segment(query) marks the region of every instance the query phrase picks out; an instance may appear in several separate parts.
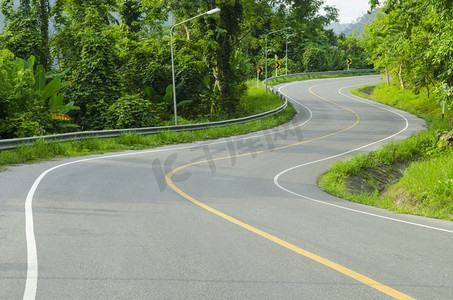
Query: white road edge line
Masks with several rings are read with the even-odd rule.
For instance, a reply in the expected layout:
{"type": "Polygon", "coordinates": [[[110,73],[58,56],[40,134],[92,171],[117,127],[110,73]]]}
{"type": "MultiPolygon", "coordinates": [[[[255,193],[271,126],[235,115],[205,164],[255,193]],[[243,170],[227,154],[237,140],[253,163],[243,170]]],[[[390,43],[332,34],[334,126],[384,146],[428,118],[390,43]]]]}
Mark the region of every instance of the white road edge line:
{"type": "MultiPolygon", "coordinates": [[[[295,196],[314,202],[346,210],[353,212],[388,220],[392,221],[425,228],[449,233],[453,233],[453,231],[441,228],[425,225],[418,223],[403,220],[399,219],[371,213],[338,205],[320,200],[308,197],[309,196],[302,195],[283,187],[279,182],[279,178],[284,174],[298,168],[328,160],[349,154],[376,144],[392,138],[398,135],[407,130],[409,123],[406,117],[399,113],[390,109],[371,103],[364,101],[359,98],[355,98],[345,94],[342,91],[353,86],[341,88],[338,92],[342,95],[346,97],[380,109],[388,111],[397,115],[401,117],[405,120],[406,124],[405,128],[398,132],[394,134],[387,137],[366,145],[335,155],[321,159],[309,162],[292,167],[285,170],[277,174],[274,178],[274,184],[279,188],[295,196]]],[[[279,90],[279,92],[286,95],[280,90],[286,86],[282,86],[279,90]]]]}
{"type": "MultiPolygon", "coordinates": [[[[40,175],[35,181],[29,191],[25,203],[25,226],[27,253],[27,274],[24,294],[23,299],[30,300],[34,300],[36,297],[38,274],[38,265],[36,241],[34,231],[33,208],[33,197],[39,185],[46,175],[59,168],[79,163],[103,159],[110,158],[114,158],[137,155],[189,149],[199,147],[200,143],[194,143],[193,145],[189,145],[177,147],[172,147],[161,149],[145,150],[137,152],[118,154],[98,156],[74,161],[61,164],[48,169],[42,173],[40,175]]],[[[302,123],[288,128],[282,128],[281,130],[269,132],[275,134],[303,126],[311,120],[313,115],[311,110],[305,105],[283,93],[289,99],[305,108],[310,113],[309,118],[302,123]]],[[[263,136],[263,134],[258,134],[245,137],[233,138],[234,141],[245,140],[263,136]]],[[[226,139],[222,139],[215,142],[204,144],[207,145],[214,145],[224,143],[226,139]]],[[[293,82],[284,85],[279,88],[279,92],[283,88],[287,86],[299,83],[300,82],[293,82]]],[[[280,188],[290,193],[294,193],[280,186],[280,188]]],[[[335,206],[331,204],[320,201],[324,204],[335,206]]],[[[344,209],[349,209],[345,207],[337,206],[344,209]]],[[[313,82],[321,80],[310,80],[313,82]]],[[[301,194],[296,196],[303,197],[301,194]]],[[[319,201],[319,200],[312,199],[315,201],[319,201]]],[[[404,223],[406,221],[400,221],[404,223]]],[[[361,212],[367,214],[369,213],[361,212]]]]}
{"type": "MultiPolygon", "coordinates": [[[[27,272],[25,288],[23,299],[26,300],[34,300],[36,296],[38,276],[38,264],[36,240],[34,231],[33,208],[33,197],[39,185],[46,175],[59,168],[79,163],[103,159],[137,155],[189,149],[199,147],[201,142],[189,145],[177,147],[172,147],[161,149],[145,150],[136,152],[99,156],[74,161],[61,164],[48,169],[40,174],[40,175],[34,182],[27,195],[25,203],[25,225],[27,256],[27,272]]],[[[313,115],[310,109],[298,101],[287,96],[289,99],[305,108],[309,113],[309,118],[301,123],[287,128],[283,128],[279,130],[270,132],[272,135],[304,126],[306,124],[311,121],[313,115]]],[[[233,138],[232,141],[246,140],[258,137],[262,137],[264,133],[245,137],[233,138]]],[[[224,143],[226,138],[224,138],[217,141],[204,144],[205,145],[214,145],[224,143]]],[[[261,132],[267,132],[265,130],[261,132]]]]}

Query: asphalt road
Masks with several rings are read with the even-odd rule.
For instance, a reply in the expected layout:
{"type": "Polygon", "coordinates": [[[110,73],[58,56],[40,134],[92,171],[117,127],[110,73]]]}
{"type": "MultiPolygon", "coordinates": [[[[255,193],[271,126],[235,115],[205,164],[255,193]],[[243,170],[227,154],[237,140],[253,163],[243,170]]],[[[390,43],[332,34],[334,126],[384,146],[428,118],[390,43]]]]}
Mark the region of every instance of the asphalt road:
{"type": "Polygon", "coordinates": [[[277,88],[292,99],[299,113],[293,122],[272,130],[238,137],[148,150],[60,160],[12,167],[0,174],[0,299],[170,299],[384,299],[388,298],[453,299],[453,222],[398,214],[349,202],[327,195],[317,187],[316,180],[334,161],[372,150],[391,140],[400,140],[424,128],[424,122],[409,114],[349,95],[348,88],[381,80],[376,75],[357,78],[317,80],[287,84],[277,88]]]}

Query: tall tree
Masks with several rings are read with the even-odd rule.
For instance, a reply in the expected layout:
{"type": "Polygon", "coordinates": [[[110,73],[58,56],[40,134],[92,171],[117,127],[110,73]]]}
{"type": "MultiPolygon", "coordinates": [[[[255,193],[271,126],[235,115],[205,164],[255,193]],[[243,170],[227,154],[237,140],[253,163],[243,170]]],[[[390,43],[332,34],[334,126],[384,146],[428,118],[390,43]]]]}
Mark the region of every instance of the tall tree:
{"type": "Polygon", "coordinates": [[[371,61],[378,67],[385,67],[386,72],[392,74],[398,81],[401,88],[409,88],[417,90],[425,88],[429,96],[432,89],[437,90],[445,83],[453,86],[453,72],[451,67],[453,63],[453,14],[451,1],[425,0],[387,0],[381,7],[382,13],[378,14],[377,19],[367,27],[364,37],[364,43],[368,51],[372,54],[371,61]]]}
{"type": "Polygon", "coordinates": [[[218,106],[225,113],[231,115],[235,113],[237,104],[241,96],[245,92],[244,78],[241,78],[241,72],[237,70],[233,67],[234,53],[240,34],[240,24],[242,17],[242,6],[239,0],[212,0],[204,2],[180,1],[170,1],[170,8],[176,24],[179,20],[183,20],[215,8],[220,8],[220,16],[207,16],[198,19],[188,24],[184,24],[176,29],[176,35],[180,34],[188,40],[201,40],[204,36],[205,40],[201,45],[205,56],[206,70],[213,70],[213,80],[206,80],[213,84],[211,90],[218,89],[219,103],[211,105],[218,106]]]}
{"type": "Polygon", "coordinates": [[[216,41],[219,46],[216,52],[216,72],[218,83],[221,103],[220,104],[222,109],[230,115],[234,114],[240,98],[245,91],[244,79],[240,71],[233,68],[233,59],[234,49],[237,43],[240,33],[240,22],[243,15],[242,6],[238,0],[233,1],[227,1],[220,3],[220,22],[216,41]]]}
{"type": "Polygon", "coordinates": [[[6,27],[4,32],[0,37],[0,45],[10,50],[17,56],[25,59],[31,56],[35,56],[40,64],[44,66],[46,70],[50,69],[49,36],[49,30],[50,8],[49,0],[32,1],[28,0],[21,0],[17,9],[14,10],[14,0],[1,0],[1,11],[5,17],[6,27]]]}
{"type": "Polygon", "coordinates": [[[111,13],[115,8],[115,1],[107,0],[89,0],[85,1],[71,0],[61,0],[57,3],[58,13],[58,32],[55,39],[55,47],[59,54],[60,67],[71,70],[68,75],[72,84],[68,90],[68,97],[81,109],[73,114],[79,124],[84,129],[103,129],[105,122],[105,114],[110,106],[120,97],[121,85],[118,70],[116,53],[114,48],[115,38],[109,25],[115,21],[111,13]]]}
{"type": "Polygon", "coordinates": [[[38,56],[38,60],[43,67],[47,70],[51,69],[50,68],[50,59],[49,42],[50,44],[49,35],[49,29],[50,11],[50,7],[49,0],[40,0],[36,3],[37,7],[38,22],[40,29],[40,34],[42,43],[40,49],[41,50],[38,56]]]}
{"type": "MultiPolygon", "coordinates": [[[[221,107],[226,113],[233,114],[235,110],[235,105],[244,89],[243,83],[245,79],[242,75],[244,69],[237,72],[232,66],[234,62],[234,53],[238,48],[240,52],[251,53],[255,56],[252,61],[259,62],[263,56],[266,33],[287,27],[292,27],[294,45],[303,44],[307,37],[312,38],[322,35],[323,27],[338,16],[337,10],[331,7],[323,6],[323,1],[317,0],[265,0],[261,1],[243,0],[174,1],[170,3],[170,11],[176,19],[175,23],[216,7],[221,8],[220,17],[205,17],[188,24],[184,24],[178,31],[188,39],[192,39],[194,35],[201,37],[213,37],[214,43],[208,43],[205,52],[210,67],[214,69],[215,82],[219,90],[221,107]],[[325,10],[326,14],[319,14],[321,8],[325,10]]],[[[278,36],[271,40],[268,48],[281,49],[279,53],[284,53],[283,46],[285,39],[278,36]]],[[[301,57],[304,51],[302,47],[299,52],[292,50],[294,56],[301,57]]]]}
{"type": "Polygon", "coordinates": [[[122,20],[122,24],[131,37],[138,40],[138,32],[142,29],[141,25],[142,17],[141,1],[135,0],[122,0],[119,6],[119,12],[122,20]]]}

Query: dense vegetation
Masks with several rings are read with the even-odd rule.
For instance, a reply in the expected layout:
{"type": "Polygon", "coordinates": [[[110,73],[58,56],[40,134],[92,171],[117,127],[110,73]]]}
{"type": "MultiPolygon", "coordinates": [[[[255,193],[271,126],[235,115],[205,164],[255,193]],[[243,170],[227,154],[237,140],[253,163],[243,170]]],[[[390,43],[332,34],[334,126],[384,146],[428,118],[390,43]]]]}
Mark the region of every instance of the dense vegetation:
{"type": "Polygon", "coordinates": [[[409,90],[402,91],[399,86],[393,86],[387,87],[385,83],[376,86],[371,96],[360,91],[370,91],[371,87],[364,87],[355,92],[361,96],[414,113],[428,121],[429,129],[398,143],[389,143],[382,149],[366,154],[354,156],[351,160],[336,163],[320,180],[320,186],[330,193],[342,198],[357,202],[380,207],[404,213],[409,213],[444,219],[453,220],[453,147],[438,137],[452,129],[453,123],[453,116],[441,119],[441,107],[429,99],[426,90],[416,94],[409,90]]]}
{"type": "Polygon", "coordinates": [[[0,0],[2,13],[5,18],[4,31],[0,36],[0,139],[80,130],[153,126],[172,123],[173,113],[170,43],[170,26],[218,7],[222,10],[217,14],[206,15],[175,27],[173,36],[175,50],[176,90],[178,101],[178,115],[190,122],[224,119],[244,114],[238,104],[247,89],[245,81],[256,76],[257,67],[264,65],[266,37],[269,32],[289,27],[286,31],[268,35],[269,65],[272,71],[275,60],[284,60],[286,39],[290,42],[288,52],[288,69],[293,72],[345,69],[345,57],[352,57],[356,68],[367,66],[366,56],[355,38],[337,37],[330,31],[324,30],[325,25],[337,18],[337,10],[318,0],[295,1],[289,0],[217,0],[203,1],[173,0],[169,1],[151,0],[140,1],[136,0],[54,0],[26,1],[0,0]]]}
{"type": "MultiPolygon", "coordinates": [[[[296,112],[290,103],[283,112],[257,121],[249,122],[245,124],[216,127],[202,130],[192,131],[174,132],[162,131],[157,134],[144,136],[134,133],[125,132],[117,138],[111,138],[99,139],[93,138],[68,142],[57,142],[41,139],[32,144],[21,145],[14,149],[0,151],[0,172],[3,166],[22,163],[36,162],[45,159],[52,159],[62,157],[69,157],[117,151],[152,148],[165,145],[177,143],[186,143],[203,140],[238,135],[271,128],[288,122],[293,118],[296,112]]],[[[266,93],[263,86],[256,87],[254,82],[247,82],[248,89],[245,95],[242,96],[239,102],[239,106],[244,113],[248,115],[252,115],[263,110],[267,111],[278,107],[282,104],[282,100],[276,95],[272,93],[266,93]]]]}
{"type": "MultiPolygon", "coordinates": [[[[417,114],[427,120],[429,129],[399,143],[390,143],[382,149],[366,155],[355,156],[349,161],[336,163],[320,180],[320,185],[330,193],[343,198],[400,212],[453,220],[453,146],[447,142],[438,138],[453,129],[453,117],[450,111],[453,107],[452,93],[445,87],[453,85],[453,3],[448,0],[388,0],[381,5],[376,20],[366,27],[361,43],[371,55],[370,59],[376,67],[383,68],[388,82],[374,87],[363,87],[363,91],[372,91],[371,99],[417,114]],[[446,101],[446,118],[442,118],[440,102],[446,101]]],[[[376,6],[380,1],[371,1],[376,6]]],[[[369,96],[362,93],[363,98],[369,96]]]]}
{"type": "Polygon", "coordinates": [[[451,97],[443,87],[444,83],[453,86],[453,2],[449,0],[389,0],[384,2],[377,16],[376,20],[366,27],[362,42],[366,50],[372,55],[371,60],[376,68],[384,68],[388,84],[390,84],[390,74],[396,80],[401,89],[410,89],[417,93],[422,89],[426,90],[429,99],[434,99],[429,101],[442,100],[448,98],[448,104],[451,109],[453,105],[451,97]]]}

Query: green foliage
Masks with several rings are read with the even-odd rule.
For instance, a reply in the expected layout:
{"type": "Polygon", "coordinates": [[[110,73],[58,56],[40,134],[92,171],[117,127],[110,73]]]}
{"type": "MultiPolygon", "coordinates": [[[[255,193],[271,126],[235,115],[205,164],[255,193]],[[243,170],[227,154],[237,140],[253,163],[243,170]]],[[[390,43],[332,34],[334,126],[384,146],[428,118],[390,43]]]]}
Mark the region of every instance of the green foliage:
{"type": "Polygon", "coordinates": [[[310,72],[322,71],[326,71],[328,65],[327,56],[326,52],[322,49],[313,45],[312,45],[308,47],[304,53],[303,58],[303,63],[305,71],[310,72]]]}
{"type": "Polygon", "coordinates": [[[374,91],[373,95],[373,99],[379,100],[380,102],[405,110],[429,120],[435,117],[441,117],[441,106],[437,102],[429,100],[428,95],[426,91],[421,91],[418,93],[408,90],[401,90],[398,86],[392,85],[388,87],[384,84],[379,84],[374,91]]]}
{"type": "Polygon", "coordinates": [[[45,73],[45,68],[41,65],[37,65],[34,72],[35,74],[35,80],[34,89],[37,91],[41,98],[40,101],[43,103],[48,103],[50,113],[66,114],[72,110],[78,110],[80,107],[74,106],[74,102],[69,102],[68,104],[64,104],[63,102],[65,94],[63,90],[70,85],[68,82],[62,80],[64,73],[60,73],[50,72],[45,73]]]}
{"type": "MultiPolygon", "coordinates": [[[[240,102],[246,90],[246,81],[256,75],[256,65],[263,65],[265,36],[270,32],[286,27],[291,27],[293,31],[274,35],[269,40],[270,51],[279,57],[285,57],[285,39],[290,39],[288,52],[290,72],[300,72],[304,69],[302,58],[308,44],[314,44],[328,53],[326,68],[337,69],[343,65],[343,49],[331,50],[336,46],[336,38],[332,32],[323,30],[324,26],[338,16],[337,10],[316,0],[299,1],[285,0],[274,1],[230,0],[195,1],[183,0],[86,0],[56,0],[22,1],[14,7],[14,0],[0,0],[1,8],[6,20],[5,32],[0,36],[0,49],[9,49],[19,57],[27,59],[33,55],[42,67],[35,70],[35,90],[43,91],[47,83],[50,95],[42,95],[45,99],[39,99],[41,110],[70,115],[74,123],[83,130],[106,128],[107,110],[123,95],[137,95],[143,99],[147,98],[146,88],[152,88],[156,95],[166,95],[166,89],[171,83],[169,24],[168,15],[173,23],[179,23],[216,7],[222,8],[219,14],[205,15],[175,27],[174,36],[178,115],[190,122],[197,120],[217,120],[244,114],[240,102]],[[53,69],[67,71],[66,79],[72,84],[52,92],[63,83],[47,74],[53,69]],[[49,31],[49,19],[55,27],[49,31]],[[64,104],[63,99],[68,99],[70,103],[64,104]]],[[[173,107],[168,101],[157,101],[149,99],[153,104],[155,122],[160,125],[170,121],[173,107]]],[[[62,132],[75,129],[73,125],[55,120],[32,120],[44,128],[44,132],[62,132]]]]}
{"type": "MultiPolygon", "coordinates": [[[[119,98],[121,89],[120,80],[116,63],[117,58],[114,49],[110,46],[115,43],[113,36],[107,27],[103,18],[104,12],[104,7],[97,7],[93,5],[85,4],[78,5],[74,3],[74,9],[83,14],[83,21],[80,23],[71,23],[73,27],[65,28],[61,34],[76,34],[69,39],[76,43],[72,45],[64,44],[57,44],[57,47],[61,47],[70,54],[64,58],[64,65],[71,67],[69,78],[72,84],[68,89],[68,98],[81,108],[79,111],[72,114],[76,121],[84,129],[102,129],[105,124],[105,114],[110,106],[119,98]]],[[[59,43],[64,42],[59,39],[59,43]]]]}
{"type": "Polygon", "coordinates": [[[366,50],[371,53],[370,61],[377,67],[383,68],[397,80],[402,89],[409,88],[417,92],[421,89],[425,89],[429,95],[431,90],[435,89],[441,83],[445,82],[452,86],[453,82],[453,74],[451,66],[453,62],[453,13],[451,1],[438,1],[430,0],[426,1],[414,0],[391,0],[385,2],[380,13],[375,21],[368,26],[364,34],[363,44],[366,50]]]}
{"type": "MultiPolygon", "coordinates": [[[[190,132],[161,132],[155,135],[142,136],[135,133],[122,133],[119,138],[96,139],[90,139],[67,142],[52,142],[43,140],[39,140],[32,145],[25,145],[21,146],[16,149],[0,151],[0,166],[29,162],[60,157],[80,156],[97,153],[102,153],[110,151],[118,151],[134,149],[141,149],[155,147],[169,144],[185,142],[192,142],[207,139],[212,139],[247,133],[272,128],[290,121],[296,113],[293,107],[290,104],[284,111],[276,115],[268,117],[264,119],[240,125],[235,125],[212,128],[190,132]]],[[[255,106],[254,102],[257,98],[266,97],[269,107],[277,106],[281,103],[281,99],[274,94],[266,94],[265,89],[261,88],[257,90],[252,90],[242,98],[243,104],[247,106],[255,106]],[[245,104],[249,101],[249,105],[245,104]]],[[[264,112],[264,109],[258,112],[264,112]]]]}
{"type": "Polygon", "coordinates": [[[120,65],[119,69],[126,92],[130,94],[140,94],[144,97],[144,91],[146,87],[153,87],[158,94],[165,94],[165,87],[171,83],[171,67],[169,63],[170,51],[170,46],[168,41],[151,38],[138,42],[125,37],[119,40],[117,50],[120,65]]]}
{"type": "Polygon", "coordinates": [[[354,69],[363,69],[372,68],[372,64],[369,63],[369,53],[362,47],[360,40],[355,36],[353,35],[348,37],[344,36],[340,36],[338,39],[338,49],[343,53],[341,63],[341,69],[345,69],[345,62],[347,58],[352,58],[352,63],[351,67],[354,69]]]}
{"type": "MultiPolygon", "coordinates": [[[[175,57],[176,79],[177,85],[179,85],[177,92],[177,100],[178,104],[184,101],[190,101],[192,105],[196,109],[182,109],[180,112],[182,116],[192,118],[196,117],[197,115],[209,113],[206,106],[202,106],[202,100],[211,97],[215,97],[210,88],[210,82],[211,84],[209,69],[207,62],[204,59],[201,51],[196,50],[200,45],[193,45],[193,50],[189,43],[185,41],[186,47],[178,51],[175,57]]],[[[176,47],[182,44],[177,41],[176,42],[176,47]]]]}
{"type": "Polygon", "coordinates": [[[34,56],[26,61],[19,58],[14,59],[13,53],[3,49],[0,53],[0,82],[3,82],[0,86],[0,137],[4,138],[21,137],[29,135],[38,135],[43,133],[45,129],[41,126],[44,116],[44,103],[42,102],[38,93],[34,88],[34,76],[33,72],[34,56]]]}
{"type": "Polygon", "coordinates": [[[385,195],[389,198],[394,199],[399,199],[399,206],[397,209],[401,211],[412,211],[418,214],[442,219],[453,220],[453,201],[450,200],[453,198],[453,148],[450,148],[445,151],[437,155],[413,164],[407,168],[404,175],[398,183],[390,187],[385,195]]]}
{"type": "Polygon", "coordinates": [[[335,163],[320,179],[320,184],[326,191],[340,197],[357,202],[380,207],[404,213],[409,213],[438,218],[453,220],[453,209],[452,194],[453,184],[451,180],[453,167],[452,162],[453,148],[439,142],[439,138],[442,133],[452,129],[453,119],[447,120],[440,119],[440,110],[437,104],[427,100],[427,94],[420,93],[416,94],[407,90],[402,91],[397,87],[379,84],[375,89],[371,99],[409,111],[424,117],[430,124],[431,129],[424,131],[397,143],[390,143],[381,149],[366,155],[355,156],[349,161],[335,163]],[[384,193],[362,194],[352,193],[346,189],[346,181],[352,176],[364,179],[371,169],[383,171],[397,164],[409,165],[400,181],[393,185],[390,185],[384,193]]]}
{"type": "Polygon", "coordinates": [[[232,116],[236,111],[236,107],[239,100],[245,91],[244,79],[238,71],[233,68],[232,61],[234,58],[234,50],[233,46],[238,38],[240,33],[240,21],[243,16],[243,8],[239,1],[230,1],[233,3],[220,3],[220,24],[217,37],[217,42],[221,45],[217,49],[216,55],[218,71],[217,76],[220,98],[220,106],[223,111],[232,116]]]}
{"type": "Polygon", "coordinates": [[[49,46],[49,31],[50,5],[48,0],[32,1],[21,1],[17,9],[14,9],[13,0],[1,0],[1,11],[5,17],[6,26],[5,30],[0,36],[0,48],[5,48],[10,50],[18,57],[26,59],[31,56],[35,56],[40,64],[47,70],[50,61],[49,46]]]}
{"type": "MultiPolygon", "coordinates": [[[[165,95],[161,96],[156,93],[152,87],[145,88],[145,95],[146,93],[145,99],[151,101],[153,104],[155,124],[157,126],[170,119],[173,113],[173,85],[168,85],[166,88],[165,95]]],[[[180,86],[183,84],[179,84],[176,88],[177,94],[180,90],[180,86]]]]}
{"type": "Polygon", "coordinates": [[[124,132],[126,133],[121,133],[118,139],[118,142],[123,145],[131,147],[135,147],[143,145],[147,145],[149,141],[146,136],[131,132],[124,132]]]}
{"type": "Polygon", "coordinates": [[[434,93],[436,96],[437,101],[439,105],[442,105],[442,102],[445,101],[446,109],[449,110],[453,110],[453,93],[450,86],[447,86],[446,83],[440,83],[434,88],[434,93]]]}
{"type": "Polygon", "coordinates": [[[383,149],[373,152],[369,155],[354,156],[350,161],[336,163],[320,178],[320,186],[325,190],[337,196],[353,201],[406,213],[413,213],[428,216],[453,220],[453,205],[451,198],[453,185],[449,178],[453,178],[451,160],[453,153],[451,148],[437,154],[430,151],[437,140],[435,129],[427,132],[423,132],[401,142],[388,144],[383,149]],[[345,184],[348,178],[352,176],[362,177],[370,168],[381,169],[399,163],[407,165],[412,162],[411,166],[405,171],[404,175],[398,183],[390,188],[385,194],[354,194],[346,191],[345,184]],[[413,162],[418,160],[421,162],[413,162]]]}
{"type": "Polygon", "coordinates": [[[369,0],[371,10],[374,10],[380,3],[380,1],[378,0],[369,0]]]}
{"type": "Polygon", "coordinates": [[[141,28],[142,15],[141,6],[141,1],[135,0],[122,0],[119,7],[119,12],[121,16],[123,24],[125,27],[125,29],[133,39],[138,38],[138,34],[141,28]]]}
{"type": "Polygon", "coordinates": [[[156,125],[155,111],[151,102],[140,98],[134,95],[127,95],[120,98],[113,104],[109,108],[106,114],[106,127],[118,129],[125,128],[131,128],[150,127],[156,125]]]}
{"type": "Polygon", "coordinates": [[[38,65],[34,69],[35,59],[33,56],[26,60],[19,58],[14,58],[13,54],[7,50],[0,50],[0,80],[2,83],[0,86],[0,137],[7,138],[41,135],[47,132],[60,132],[59,121],[52,121],[49,117],[49,113],[57,113],[64,114],[77,108],[71,103],[65,105],[63,102],[64,95],[61,91],[69,85],[61,79],[62,74],[44,73],[44,66],[38,65]],[[52,79],[48,78],[52,75],[52,79]]]}
{"type": "Polygon", "coordinates": [[[18,57],[23,58],[27,58],[38,53],[42,41],[40,37],[38,29],[39,27],[36,18],[33,16],[29,1],[22,1],[16,12],[13,8],[12,1],[2,1],[2,12],[5,17],[6,23],[6,28],[4,32],[0,37],[0,45],[2,48],[6,48],[13,52],[18,57]]]}
{"type": "Polygon", "coordinates": [[[238,113],[237,117],[243,117],[258,114],[264,111],[269,111],[277,108],[284,103],[281,101],[276,101],[274,94],[265,92],[265,87],[261,85],[257,88],[256,85],[256,80],[248,80],[247,83],[247,94],[242,96],[238,105],[238,113]]]}

